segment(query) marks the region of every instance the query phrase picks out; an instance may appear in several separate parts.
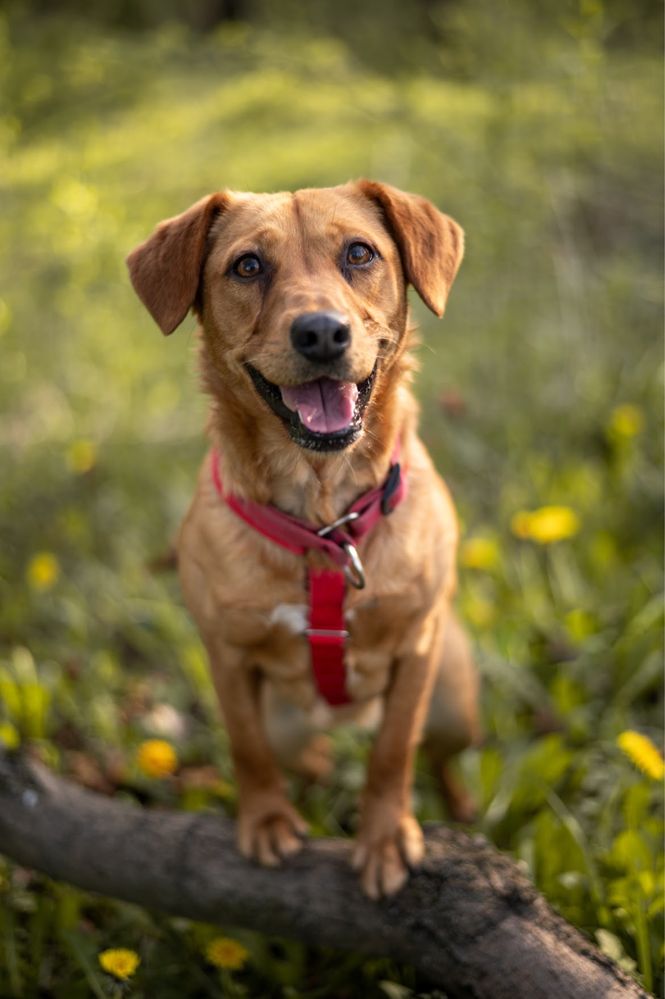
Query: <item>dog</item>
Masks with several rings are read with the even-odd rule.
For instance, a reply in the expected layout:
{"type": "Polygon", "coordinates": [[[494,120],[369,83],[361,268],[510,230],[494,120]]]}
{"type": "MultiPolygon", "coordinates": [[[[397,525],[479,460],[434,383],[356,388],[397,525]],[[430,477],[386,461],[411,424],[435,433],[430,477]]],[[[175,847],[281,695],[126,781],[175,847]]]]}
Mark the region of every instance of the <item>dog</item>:
{"type": "Polygon", "coordinates": [[[406,287],[410,285],[439,317],[463,257],[463,229],[426,199],[378,182],[361,180],[336,187],[265,195],[224,191],[206,196],[182,214],[165,221],[126,258],[133,287],[164,334],[175,331],[191,309],[198,318],[202,375],[211,403],[209,426],[211,449],[202,466],[194,499],[178,534],[177,559],[184,598],[204,641],[229,738],[238,790],[237,843],[243,855],[271,867],[300,850],[307,827],[286,796],[283,768],[317,776],[329,767],[321,732],[332,724],[375,721],[377,731],[368,764],[353,859],[366,895],[374,899],[398,892],[424,855],[423,835],[410,803],[414,754],[423,740],[454,818],[468,818],[471,799],[447,766],[450,757],[478,739],[477,676],[466,636],[452,609],[458,529],[452,500],[417,434],[417,408],[410,386],[414,366],[406,287]]]}

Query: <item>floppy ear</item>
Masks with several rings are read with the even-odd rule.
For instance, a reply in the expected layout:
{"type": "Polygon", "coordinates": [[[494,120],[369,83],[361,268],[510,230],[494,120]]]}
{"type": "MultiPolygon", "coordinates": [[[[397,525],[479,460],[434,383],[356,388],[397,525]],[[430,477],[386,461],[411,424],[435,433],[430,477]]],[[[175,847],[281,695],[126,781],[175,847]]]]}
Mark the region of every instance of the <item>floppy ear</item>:
{"type": "Polygon", "coordinates": [[[165,335],[170,334],[179,326],[195,302],[206,249],[207,236],[214,219],[226,206],[227,196],[222,193],[215,193],[201,199],[183,213],[160,223],[150,237],[130,253],[126,260],[133,286],[137,294],[165,335]]]}
{"type": "Polygon", "coordinates": [[[419,196],[403,192],[390,185],[361,179],[357,184],[363,194],[378,204],[383,214],[386,224],[398,247],[407,281],[413,286],[430,310],[439,316],[443,315],[449,291],[461,263],[464,250],[464,234],[462,228],[450,217],[442,213],[429,201],[419,196]]]}

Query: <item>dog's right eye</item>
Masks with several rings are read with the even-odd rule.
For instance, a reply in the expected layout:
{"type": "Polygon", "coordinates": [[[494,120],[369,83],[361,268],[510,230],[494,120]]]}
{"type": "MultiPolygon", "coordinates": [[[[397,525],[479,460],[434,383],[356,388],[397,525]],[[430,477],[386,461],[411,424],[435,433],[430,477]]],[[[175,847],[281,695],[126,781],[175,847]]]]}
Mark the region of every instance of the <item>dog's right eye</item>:
{"type": "Polygon", "coordinates": [[[350,244],[346,252],[346,263],[355,267],[361,267],[371,262],[374,258],[375,254],[371,247],[364,243],[358,241],[350,244]]]}
{"type": "Polygon", "coordinates": [[[259,258],[254,254],[245,254],[235,261],[232,267],[232,272],[239,277],[246,279],[254,278],[263,272],[263,266],[259,258]]]}

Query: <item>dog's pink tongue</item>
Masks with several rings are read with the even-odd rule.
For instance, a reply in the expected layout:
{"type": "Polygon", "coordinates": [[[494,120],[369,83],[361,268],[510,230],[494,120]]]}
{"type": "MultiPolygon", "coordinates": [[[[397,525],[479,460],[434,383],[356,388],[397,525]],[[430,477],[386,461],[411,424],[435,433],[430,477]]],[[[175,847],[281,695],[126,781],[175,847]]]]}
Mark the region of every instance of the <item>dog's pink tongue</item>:
{"type": "Polygon", "coordinates": [[[290,409],[297,412],[302,423],[311,431],[317,433],[330,433],[342,430],[348,427],[353,419],[358,392],[356,383],[332,380],[324,377],[298,386],[280,388],[284,404],[290,409]]]}

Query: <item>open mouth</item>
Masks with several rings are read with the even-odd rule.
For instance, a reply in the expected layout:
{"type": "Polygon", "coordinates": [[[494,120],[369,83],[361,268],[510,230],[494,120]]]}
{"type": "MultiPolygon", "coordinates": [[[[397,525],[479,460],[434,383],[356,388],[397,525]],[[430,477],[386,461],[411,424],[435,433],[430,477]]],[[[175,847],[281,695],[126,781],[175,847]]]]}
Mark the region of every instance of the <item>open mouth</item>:
{"type": "Polygon", "coordinates": [[[319,451],[332,451],[345,449],[361,435],[363,414],[370,397],[376,371],[376,366],[368,377],[360,383],[346,382],[323,377],[295,386],[279,386],[269,381],[252,365],[246,364],[247,370],[258,393],[285,424],[292,439],[300,446],[319,451]]]}

